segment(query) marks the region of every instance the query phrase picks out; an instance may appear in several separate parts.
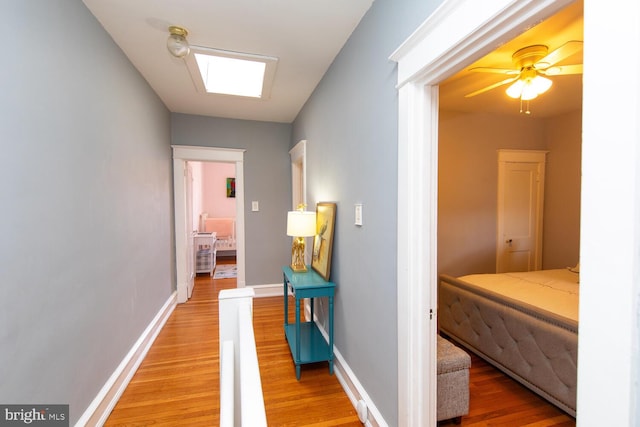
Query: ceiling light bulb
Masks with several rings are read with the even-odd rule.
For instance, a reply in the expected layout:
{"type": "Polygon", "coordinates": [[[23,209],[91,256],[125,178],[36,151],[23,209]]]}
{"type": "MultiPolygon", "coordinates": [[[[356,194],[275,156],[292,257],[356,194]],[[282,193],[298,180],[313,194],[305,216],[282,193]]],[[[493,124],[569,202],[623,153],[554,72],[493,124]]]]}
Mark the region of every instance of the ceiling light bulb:
{"type": "Polygon", "coordinates": [[[167,48],[172,55],[178,58],[183,58],[189,54],[190,50],[188,42],[186,39],[188,32],[187,30],[181,27],[177,26],[170,26],[169,31],[170,35],[167,41],[167,48]]]}
{"type": "Polygon", "coordinates": [[[526,101],[531,100],[537,97],[538,96],[538,92],[537,92],[535,87],[530,83],[532,82],[525,82],[525,83],[522,88],[521,96],[520,97],[521,99],[526,101]]]}
{"type": "Polygon", "coordinates": [[[541,94],[545,92],[551,87],[552,83],[553,82],[549,79],[538,75],[531,82],[531,86],[536,90],[537,94],[541,94]]]}
{"type": "Polygon", "coordinates": [[[536,77],[520,79],[507,88],[506,92],[508,96],[515,99],[530,100],[547,91],[552,86],[552,80],[536,75],[536,77]]]}
{"type": "Polygon", "coordinates": [[[520,98],[522,93],[522,90],[524,86],[524,82],[522,80],[518,79],[516,82],[509,86],[506,90],[506,94],[510,97],[516,99],[520,98]]]}

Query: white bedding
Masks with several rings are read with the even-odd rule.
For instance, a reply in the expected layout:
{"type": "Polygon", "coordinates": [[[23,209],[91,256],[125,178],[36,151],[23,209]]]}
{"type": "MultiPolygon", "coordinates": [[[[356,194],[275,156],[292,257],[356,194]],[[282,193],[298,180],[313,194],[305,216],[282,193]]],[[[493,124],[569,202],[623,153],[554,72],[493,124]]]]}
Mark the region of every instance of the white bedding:
{"type": "Polygon", "coordinates": [[[573,320],[578,321],[579,281],[579,274],[566,269],[555,269],[526,272],[491,274],[475,274],[459,277],[459,279],[475,285],[484,289],[492,291],[516,300],[536,306],[548,311],[573,320]]]}

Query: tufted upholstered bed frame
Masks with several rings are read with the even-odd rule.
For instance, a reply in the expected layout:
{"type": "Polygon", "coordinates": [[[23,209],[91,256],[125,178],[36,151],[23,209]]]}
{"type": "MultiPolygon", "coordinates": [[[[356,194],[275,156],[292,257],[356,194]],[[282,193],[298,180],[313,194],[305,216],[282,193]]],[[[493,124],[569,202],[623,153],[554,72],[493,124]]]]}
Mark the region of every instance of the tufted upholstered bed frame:
{"type": "Polygon", "coordinates": [[[440,331],[560,408],[575,417],[576,411],[578,322],[478,287],[462,280],[444,274],[440,276],[438,292],[438,319],[440,331]]]}

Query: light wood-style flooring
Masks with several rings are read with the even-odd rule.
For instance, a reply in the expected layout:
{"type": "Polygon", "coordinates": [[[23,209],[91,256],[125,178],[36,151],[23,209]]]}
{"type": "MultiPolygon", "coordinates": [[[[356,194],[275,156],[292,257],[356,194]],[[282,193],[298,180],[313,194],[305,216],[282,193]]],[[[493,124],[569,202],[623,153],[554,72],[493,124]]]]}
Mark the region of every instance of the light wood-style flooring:
{"type": "MultiPolygon", "coordinates": [[[[235,279],[214,280],[208,276],[198,276],[192,297],[188,303],[178,305],[162,330],[107,421],[105,426],[219,426],[218,291],[236,286],[235,279]]],[[[268,424],[273,427],[288,426],[360,426],[356,412],[335,376],[329,375],[327,362],[303,366],[301,380],[296,380],[295,369],[283,332],[283,302],[281,297],[254,299],[254,327],[268,424]]],[[[575,426],[575,420],[488,365],[480,359],[472,355],[472,367],[470,371],[470,414],[462,418],[462,426],[575,426]]],[[[454,425],[446,422],[439,425],[454,425]]]]}

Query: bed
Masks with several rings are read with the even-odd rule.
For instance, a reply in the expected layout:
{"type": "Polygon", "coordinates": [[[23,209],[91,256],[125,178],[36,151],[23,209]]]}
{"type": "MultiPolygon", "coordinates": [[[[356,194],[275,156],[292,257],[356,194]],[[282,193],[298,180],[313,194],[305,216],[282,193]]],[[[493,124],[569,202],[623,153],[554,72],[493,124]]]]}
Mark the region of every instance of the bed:
{"type": "Polygon", "coordinates": [[[236,232],[235,234],[236,223],[235,218],[229,217],[209,217],[205,214],[201,214],[201,218],[202,219],[205,232],[216,232],[216,241],[215,245],[217,254],[222,256],[235,255],[236,253],[236,232]]]}
{"type": "Polygon", "coordinates": [[[440,332],[468,349],[574,417],[576,412],[578,320],[579,270],[571,269],[543,270],[523,273],[477,274],[455,278],[445,274],[440,275],[438,291],[438,319],[440,332]]]}

